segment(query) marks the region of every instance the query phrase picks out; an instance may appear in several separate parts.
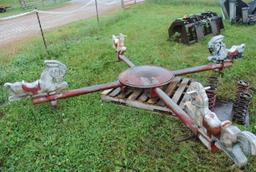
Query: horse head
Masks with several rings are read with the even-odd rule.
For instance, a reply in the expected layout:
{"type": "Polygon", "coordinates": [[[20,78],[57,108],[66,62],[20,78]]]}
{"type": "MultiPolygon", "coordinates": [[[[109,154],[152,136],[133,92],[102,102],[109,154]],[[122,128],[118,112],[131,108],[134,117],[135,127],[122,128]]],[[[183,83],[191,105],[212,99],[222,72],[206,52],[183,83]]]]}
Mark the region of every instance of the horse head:
{"type": "Polygon", "coordinates": [[[113,48],[117,51],[117,52],[122,53],[126,51],[126,48],[124,44],[125,38],[127,36],[121,33],[117,36],[116,35],[112,35],[113,48]]]}
{"type": "Polygon", "coordinates": [[[42,73],[39,82],[40,82],[40,86],[42,90],[42,92],[50,92],[55,91],[61,88],[63,89],[67,87],[67,83],[64,80],[64,79],[67,69],[66,65],[56,60],[45,60],[44,65],[45,63],[45,69],[42,73]]]}

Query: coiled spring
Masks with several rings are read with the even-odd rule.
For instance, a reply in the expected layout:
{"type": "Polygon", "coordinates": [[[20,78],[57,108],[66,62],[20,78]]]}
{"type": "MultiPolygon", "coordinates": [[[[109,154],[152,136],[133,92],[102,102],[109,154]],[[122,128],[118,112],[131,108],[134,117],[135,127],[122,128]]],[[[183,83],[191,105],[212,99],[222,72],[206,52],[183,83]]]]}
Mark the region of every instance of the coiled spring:
{"type": "Polygon", "coordinates": [[[250,91],[249,85],[248,83],[242,80],[239,80],[237,84],[237,91],[236,100],[233,106],[233,112],[232,110],[233,117],[233,121],[235,121],[241,124],[246,124],[248,112],[249,106],[252,100],[252,94],[251,96],[250,91]]]}
{"type": "Polygon", "coordinates": [[[208,83],[210,87],[210,89],[206,90],[206,93],[208,97],[209,104],[209,108],[212,112],[214,109],[216,104],[217,90],[219,81],[217,77],[209,77],[208,79],[208,83]]]}

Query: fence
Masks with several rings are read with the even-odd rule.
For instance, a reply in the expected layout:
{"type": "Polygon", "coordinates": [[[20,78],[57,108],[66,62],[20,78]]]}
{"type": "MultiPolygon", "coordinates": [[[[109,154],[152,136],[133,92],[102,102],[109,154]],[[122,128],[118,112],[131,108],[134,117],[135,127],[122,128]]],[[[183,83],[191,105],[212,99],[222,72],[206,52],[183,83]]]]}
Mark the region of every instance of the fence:
{"type": "Polygon", "coordinates": [[[56,4],[62,3],[67,1],[69,0],[19,0],[20,7],[24,9],[29,9],[34,8],[45,7],[56,4]]]}
{"type": "Polygon", "coordinates": [[[71,4],[73,5],[67,5],[73,8],[63,8],[56,10],[46,11],[35,9],[28,12],[8,17],[0,18],[0,45],[10,43],[18,38],[22,39],[28,36],[34,35],[40,33],[42,37],[44,44],[46,51],[47,49],[47,40],[44,36],[44,30],[63,25],[68,23],[74,21],[81,19],[86,18],[86,16],[91,17],[97,15],[98,22],[100,22],[100,14],[101,14],[114,8],[121,7],[125,8],[125,7],[138,2],[135,0],[77,0],[71,4]]]}

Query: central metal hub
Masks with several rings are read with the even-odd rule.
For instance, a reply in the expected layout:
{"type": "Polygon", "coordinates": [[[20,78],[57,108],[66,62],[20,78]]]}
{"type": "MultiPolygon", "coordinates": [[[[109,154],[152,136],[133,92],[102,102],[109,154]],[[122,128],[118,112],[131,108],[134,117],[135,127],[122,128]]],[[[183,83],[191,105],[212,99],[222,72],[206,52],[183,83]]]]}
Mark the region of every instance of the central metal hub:
{"type": "Polygon", "coordinates": [[[174,74],[170,71],[161,67],[153,66],[137,66],[128,69],[120,74],[119,77],[119,81],[124,85],[137,88],[154,88],[162,86],[167,84],[170,83],[171,79],[174,78],[174,74]]]}

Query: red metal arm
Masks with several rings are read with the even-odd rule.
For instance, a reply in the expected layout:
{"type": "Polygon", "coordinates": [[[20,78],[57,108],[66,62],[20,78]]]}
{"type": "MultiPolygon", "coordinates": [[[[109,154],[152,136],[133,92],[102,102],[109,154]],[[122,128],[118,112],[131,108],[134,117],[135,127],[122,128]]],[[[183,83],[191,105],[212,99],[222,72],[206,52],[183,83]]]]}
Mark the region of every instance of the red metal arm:
{"type": "Polygon", "coordinates": [[[101,91],[113,88],[121,87],[122,85],[119,81],[115,81],[115,82],[104,84],[94,86],[86,87],[79,89],[72,90],[65,92],[62,94],[51,95],[39,97],[33,98],[32,102],[34,103],[32,104],[38,104],[53,101],[60,99],[64,99],[66,98],[78,96],[82,95],[99,91],[101,91]]]}
{"type": "Polygon", "coordinates": [[[119,55],[118,56],[119,60],[121,60],[127,64],[130,68],[135,66],[128,58],[121,54],[119,55]]]}
{"type": "Polygon", "coordinates": [[[201,66],[194,67],[190,68],[184,69],[173,71],[175,76],[179,76],[189,74],[201,72],[213,70],[220,70],[220,71],[224,69],[232,66],[233,62],[229,61],[231,62],[225,62],[221,64],[212,64],[201,66]]]}
{"type": "Polygon", "coordinates": [[[187,127],[191,129],[194,134],[197,135],[198,131],[198,129],[194,126],[193,122],[189,118],[185,111],[182,110],[167,94],[166,96],[166,93],[159,88],[157,88],[156,87],[155,92],[159,97],[166,105],[169,108],[173,111],[176,115],[187,127]]]}

